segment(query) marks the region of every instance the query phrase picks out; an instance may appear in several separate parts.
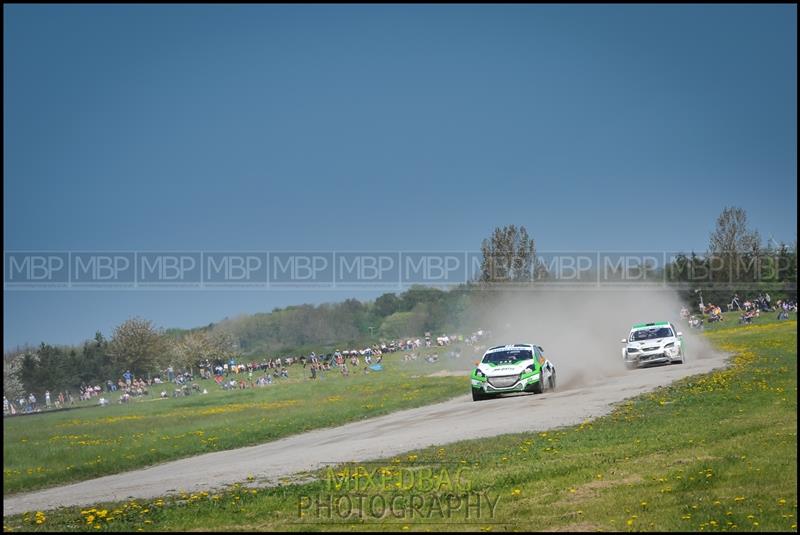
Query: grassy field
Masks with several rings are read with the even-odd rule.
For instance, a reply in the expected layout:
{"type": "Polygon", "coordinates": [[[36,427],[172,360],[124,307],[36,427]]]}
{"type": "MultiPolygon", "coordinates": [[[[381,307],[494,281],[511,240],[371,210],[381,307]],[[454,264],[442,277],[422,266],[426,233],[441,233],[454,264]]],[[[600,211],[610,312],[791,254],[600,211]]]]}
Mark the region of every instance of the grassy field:
{"type": "Polygon", "coordinates": [[[368,472],[378,467],[388,485],[356,492],[349,485],[368,478],[346,476],[360,469],[356,465],[319,473],[320,481],[269,488],[249,488],[245,483],[214,494],[202,493],[147,501],[110,504],[20,515],[3,519],[7,530],[302,530],[347,529],[504,531],[518,530],[796,531],[797,527],[797,325],[796,320],[778,323],[764,318],[759,324],[741,327],[729,320],[705,331],[714,344],[734,355],[729,369],[687,379],[620,404],[610,415],[581,425],[539,433],[528,433],[468,441],[422,450],[376,465],[363,465],[368,472]],[[418,480],[402,483],[403,471],[424,475],[427,468],[439,475],[439,492],[431,491],[418,480]],[[467,518],[463,505],[454,511],[458,496],[484,495],[484,507],[467,518]],[[378,506],[363,506],[379,494],[386,502],[399,495],[397,512],[376,519],[378,506]],[[307,507],[308,503],[343,503],[361,494],[368,499],[354,509],[307,507]],[[423,502],[418,515],[404,507],[416,494],[423,502]],[[470,490],[444,485],[445,475],[468,484],[470,490]]]}
{"type": "MultiPolygon", "coordinates": [[[[4,419],[4,495],[120,472],[178,458],[261,443],[316,428],[332,426],[397,410],[425,405],[466,393],[463,377],[426,377],[439,367],[421,361],[403,362],[399,353],[384,358],[384,371],[367,374],[352,372],[349,377],[342,377],[338,371],[325,372],[324,377],[314,380],[308,379],[309,371],[298,364],[290,368],[290,378],[278,380],[271,386],[225,391],[209,380],[198,383],[210,392],[206,395],[161,399],[157,395],[161,388],[155,385],[149,398],[128,404],[60,411],[4,419]]],[[[163,388],[171,393],[172,384],[163,388]]]]}

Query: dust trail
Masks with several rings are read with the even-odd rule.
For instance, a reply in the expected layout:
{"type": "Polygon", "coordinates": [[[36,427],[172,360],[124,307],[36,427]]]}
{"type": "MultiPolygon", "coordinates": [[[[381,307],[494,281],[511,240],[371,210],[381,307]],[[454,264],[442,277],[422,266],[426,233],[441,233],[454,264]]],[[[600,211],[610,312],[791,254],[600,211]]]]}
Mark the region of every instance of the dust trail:
{"type": "MultiPolygon", "coordinates": [[[[492,332],[486,342],[489,346],[510,343],[533,343],[543,347],[545,355],[553,361],[558,371],[559,390],[576,388],[633,372],[625,370],[621,354],[621,339],[627,336],[632,325],[641,322],[671,321],[684,336],[687,360],[710,358],[717,354],[708,341],[691,329],[680,318],[682,303],[675,292],[665,288],[656,289],[572,290],[525,290],[514,293],[489,292],[480,308],[479,324],[492,332]]],[[[464,366],[473,365],[475,356],[461,360],[464,366]]]]}

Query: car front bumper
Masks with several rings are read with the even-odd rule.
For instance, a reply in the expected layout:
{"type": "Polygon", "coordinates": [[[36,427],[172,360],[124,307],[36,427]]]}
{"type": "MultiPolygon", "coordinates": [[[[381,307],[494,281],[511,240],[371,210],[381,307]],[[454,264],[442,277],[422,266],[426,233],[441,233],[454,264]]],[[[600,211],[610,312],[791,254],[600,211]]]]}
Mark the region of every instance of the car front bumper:
{"type": "Polygon", "coordinates": [[[670,362],[680,360],[680,349],[675,347],[668,348],[662,348],[656,351],[646,352],[638,352],[626,355],[625,360],[626,364],[636,365],[640,367],[670,362]]]}
{"type": "Polygon", "coordinates": [[[513,383],[502,387],[502,383],[498,383],[492,384],[492,379],[499,379],[497,378],[489,377],[484,380],[471,379],[472,388],[477,390],[479,389],[488,394],[500,393],[521,392],[531,388],[535,384],[539,382],[540,378],[540,373],[534,373],[533,375],[523,378],[519,378],[513,383]]]}

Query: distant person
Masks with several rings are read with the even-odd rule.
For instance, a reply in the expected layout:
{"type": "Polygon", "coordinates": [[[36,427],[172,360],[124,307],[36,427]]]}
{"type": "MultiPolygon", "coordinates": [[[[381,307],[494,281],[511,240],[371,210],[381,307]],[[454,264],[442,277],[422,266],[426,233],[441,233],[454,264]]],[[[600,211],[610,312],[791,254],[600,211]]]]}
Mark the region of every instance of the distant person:
{"type": "Polygon", "coordinates": [[[133,376],[130,370],[125,370],[127,371],[123,373],[123,377],[128,388],[129,387],[131,386],[133,376]]]}

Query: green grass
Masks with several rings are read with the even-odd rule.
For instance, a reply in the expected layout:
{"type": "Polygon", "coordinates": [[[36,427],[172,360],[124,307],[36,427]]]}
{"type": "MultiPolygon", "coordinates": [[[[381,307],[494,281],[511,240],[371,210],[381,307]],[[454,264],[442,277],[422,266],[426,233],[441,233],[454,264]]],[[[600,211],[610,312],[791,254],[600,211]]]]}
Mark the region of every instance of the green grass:
{"type": "Polygon", "coordinates": [[[163,389],[171,393],[174,385],[154,385],[148,398],[125,405],[116,404],[66,411],[56,411],[28,416],[4,418],[4,495],[117,473],[183,457],[261,443],[313,429],[337,425],[398,410],[425,405],[465,393],[464,379],[456,377],[425,377],[439,367],[419,361],[403,362],[399,353],[384,358],[384,371],[365,374],[352,371],[349,377],[342,377],[338,371],[325,372],[324,378],[308,379],[309,370],[297,365],[290,368],[290,379],[283,379],[270,386],[241,390],[223,391],[211,380],[199,383],[210,392],[206,395],[195,394],[187,397],[160,399],[157,394],[163,389]]]}
{"type": "MultiPolygon", "coordinates": [[[[346,492],[330,486],[324,470],[316,482],[257,489],[238,484],[215,494],[201,493],[147,501],[97,505],[91,508],[65,508],[38,516],[32,513],[4,519],[5,528],[32,530],[303,530],[346,529],[503,531],[513,529],[556,530],[761,531],[797,531],[797,411],[797,320],[779,323],[765,319],[758,325],[740,327],[729,321],[705,332],[713,343],[734,355],[730,368],[690,378],[619,404],[610,415],[581,425],[539,433],[525,433],[456,443],[409,453],[401,459],[388,459],[380,466],[396,475],[399,468],[447,470],[451,476],[460,467],[465,468],[473,491],[483,492],[498,503],[491,518],[486,508],[466,524],[462,510],[445,523],[435,514],[426,518],[387,518],[343,525],[333,523],[352,521],[312,512],[300,518],[298,504],[307,497],[343,496],[346,492]]],[[[416,487],[395,493],[407,498],[416,493],[428,500],[435,494],[416,487]]],[[[389,498],[396,492],[381,490],[389,498]]],[[[366,490],[368,497],[379,491],[366,490]]]]}

